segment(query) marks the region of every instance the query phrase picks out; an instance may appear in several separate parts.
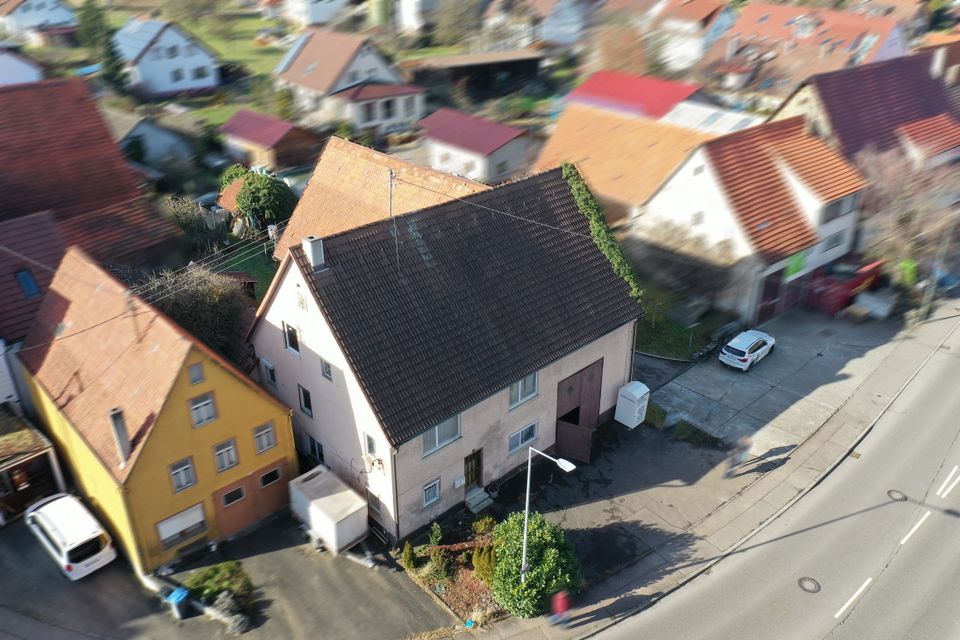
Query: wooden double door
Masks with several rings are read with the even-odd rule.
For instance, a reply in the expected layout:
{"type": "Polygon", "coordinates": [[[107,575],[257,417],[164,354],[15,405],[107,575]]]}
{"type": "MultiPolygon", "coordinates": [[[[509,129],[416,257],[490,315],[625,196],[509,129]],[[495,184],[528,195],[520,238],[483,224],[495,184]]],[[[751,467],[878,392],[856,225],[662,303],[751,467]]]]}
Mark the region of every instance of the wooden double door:
{"type": "Polygon", "coordinates": [[[591,463],[593,435],[599,423],[601,385],[602,381],[603,358],[560,382],[558,388],[556,439],[557,453],[562,457],[586,463],[591,463]]]}

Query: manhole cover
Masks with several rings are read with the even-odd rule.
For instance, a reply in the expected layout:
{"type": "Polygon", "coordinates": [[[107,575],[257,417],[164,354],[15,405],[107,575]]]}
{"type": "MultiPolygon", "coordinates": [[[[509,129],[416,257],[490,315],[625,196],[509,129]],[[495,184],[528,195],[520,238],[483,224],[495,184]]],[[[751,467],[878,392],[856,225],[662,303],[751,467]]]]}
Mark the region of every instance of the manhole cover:
{"type": "Polygon", "coordinates": [[[890,499],[894,501],[907,501],[908,497],[903,492],[896,490],[890,490],[886,492],[890,499]]]}
{"type": "Polygon", "coordinates": [[[821,591],[821,587],[820,583],[816,580],[810,577],[802,577],[798,580],[798,584],[801,589],[809,593],[818,593],[821,591]]]}

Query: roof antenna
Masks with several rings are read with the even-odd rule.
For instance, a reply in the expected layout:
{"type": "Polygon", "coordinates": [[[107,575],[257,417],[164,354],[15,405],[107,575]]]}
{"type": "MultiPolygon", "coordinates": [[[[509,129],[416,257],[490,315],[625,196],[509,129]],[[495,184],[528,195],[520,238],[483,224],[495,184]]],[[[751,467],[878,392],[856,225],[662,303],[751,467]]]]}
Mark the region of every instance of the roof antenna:
{"type": "Polygon", "coordinates": [[[393,187],[394,173],[393,169],[388,169],[388,208],[389,214],[393,222],[394,238],[395,242],[397,270],[399,274],[400,268],[399,241],[396,219],[393,213],[393,187]]]}

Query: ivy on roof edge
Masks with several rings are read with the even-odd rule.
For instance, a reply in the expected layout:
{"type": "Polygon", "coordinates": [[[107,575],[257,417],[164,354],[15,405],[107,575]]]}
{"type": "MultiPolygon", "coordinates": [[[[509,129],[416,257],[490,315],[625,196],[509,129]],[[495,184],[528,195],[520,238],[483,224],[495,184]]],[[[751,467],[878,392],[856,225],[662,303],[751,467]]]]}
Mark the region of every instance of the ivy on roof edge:
{"type": "Polygon", "coordinates": [[[570,188],[579,209],[588,220],[592,238],[599,249],[609,261],[615,273],[627,283],[630,289],[630,295],[639,302],[643,296],[643,290],[631,265],[624,256],[622,249],[608,225],[600,205],[575,166],[568,162],[561,165],[562,175],[570,188]]]}

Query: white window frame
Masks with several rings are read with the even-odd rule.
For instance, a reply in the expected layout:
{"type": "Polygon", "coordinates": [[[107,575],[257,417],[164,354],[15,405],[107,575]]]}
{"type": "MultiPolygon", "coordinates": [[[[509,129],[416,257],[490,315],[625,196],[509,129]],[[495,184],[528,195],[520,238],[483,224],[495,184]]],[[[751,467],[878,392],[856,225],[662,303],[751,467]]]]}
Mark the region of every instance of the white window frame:
{"type": "Polygon", "coordinates": [[[298,397],[300,410],[303,414],[313,418],[312,395],[308,389],[299,384],[298,385],[298,397]],[[306,408],[304,405],[304,391],[309,399],[310,408],[306,408]]]}
{"type": "Polygon", "coordinates": [[[538,371],[531,374],[527,375],[511,384],[509,388],[509,396],[508,400],[510,409],[517,407],[537,396],[539,391],[539,380],[538,371]],[[533,376],[532,391],[528,390],[526,395],[524,395],[524,382],[533,376]],[[515,388],[517,399],[513,400],[515,388]]]}
{"type": "Polygon", "coordinates": [[[441,483],[440,479],[438,478],[423,486],[423,493],[422,498],[423,504],[423,508],[427,508],[439,502],[440,501],[441,483]],[[428,501],[428,490],[434,490],[435,488],[435,497],[434,497],[428,501]]]}
{"type": "Polygon", "coordinates": [[[537,440],[539,433],[539,422],[536,421],[513,433],[508,436],[508,451],[511,454],[524,449],[528,445],[537,440]],[[532,436],[525,440],[523,438],[523,433],[532,428],[532,436]],[[517,437],[517,445],[513,444],[514,437],[517,437]]]}
{"type": "Polygon", "coordinates": [[[364,449],[366,454],[375,457],[377,456],[376,449],[376,441],[369,433],[364,433],[364,449]]]}
{"type": "Polygon", "coordinates": [[[301,336],[298,328],[288,323],[284,322],[282,323],[283,331],[283,337],[284,345],[287,351],[299,357],[300,355],[301,336]],[[296,347],[290,346],[289,336],[289,332],[291,329],[294,333],[296,341],[296,347]]]}
{"type": "Polygon", "coordinates": [[[324,359],[320,357],[321,371],[323,377],[331,381],[333,380],[332,367],[330,363],[324,359]]]}
{"type": "Polygon", "coordinates": [[[188,369],[189,380],[191,385],[195,385],[205,381],[205,377],[202,363],[194,363],[189,366],[188,369]]]}
{"type": "Polygon", "coordinates": [[[155,528],[162,547],[168,550],[198,535],[207,529],[202,502],[192,506],[182,511],[156,523],[155,528]],[[163,528],[169,528],[171,523],[180,528],[164,537],[163,528]],[[199,520],[195,519],[199,514],[199,520]]]}
{"type": "Polygon", "coordinates": [[[218,473],[222,473],[239,465],[239,455],[235,437],[214,446],[213,448],[216,468],[218,473]]]}
{"type": "Polygon", "coordinates": [[[217,419],[217,412],[215,400],[212,392],[208,392],[189,400],[189,405],[192,423],[195,428],[205,425],[217,419]],[[210,416],[202,419],[198,422],[198,410],[206,406],[210,406],[210,416]]]}
{"type": "Polygon", "coordinates": [[[264,378],[264,382],[275,388],[277,387],[277,383],[276,368],[270,361],[265,358],[261,358],[261,363],[263,367],[264,378]]]}
{"type": "Polygon", "coordinates": [[[191,487],[197,484],[197,480],[192,457],[187,457],[170,465],[169,472],[174,493],[178,493],[191,487]],[[186,480],[180,480],[182,474],[186,476],[186,480]]]}
{"type": "Polygon", "coordinates": [[[272,421],[254,428],[254,434],[255,448],[258,455],[276,447],[277,446],[276,433],[272,421]]]}
{"type": "Polygon", "coordinates": [[[440,442],[439,427],[453,418],[453,417],[447,419],[425,431],[421,435],[421,441],[423,449],[423,457],[426,457],[461,438],[461,419],[460,414],[456,414],[456,434],[442,442],[440,442]],[[433,445],[428,447],[428,436],[433,433],[433,445]]]}

